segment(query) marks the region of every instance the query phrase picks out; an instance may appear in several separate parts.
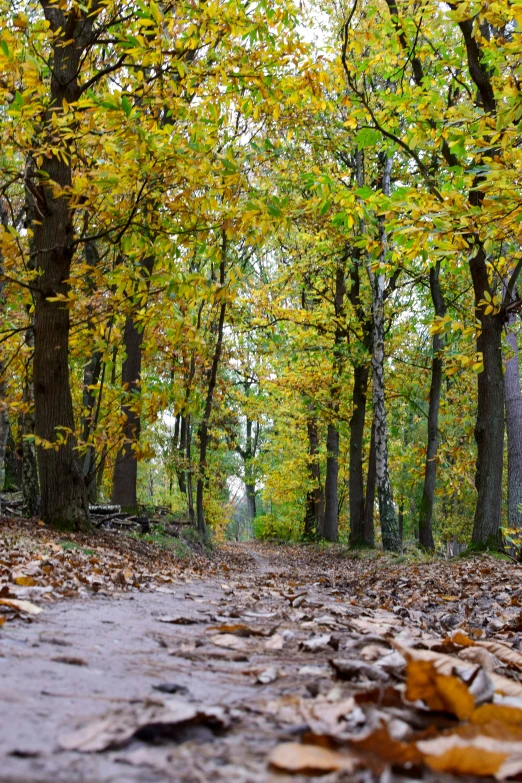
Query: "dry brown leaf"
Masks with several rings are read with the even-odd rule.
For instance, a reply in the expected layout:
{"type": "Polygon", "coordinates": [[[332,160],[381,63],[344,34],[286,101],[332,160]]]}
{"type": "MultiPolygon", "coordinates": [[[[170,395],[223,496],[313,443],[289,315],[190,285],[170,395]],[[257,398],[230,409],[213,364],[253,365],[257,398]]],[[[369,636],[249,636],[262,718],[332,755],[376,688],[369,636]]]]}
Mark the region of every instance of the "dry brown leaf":
{"type": "Polygon", "coordinates": [[[4,616],[0,616],[0,628],[6,621],[6,617],[4,616]]]}
{"type": "Polygon", "coordinates": [[[247,646],[244,639],[233,634],[222,634],[214,636],[211,640],[211,643],[219,647],[223,647],[228,649],[237,650],[245,650],[247,646]]]}
{"type": "Polygon", "coordinates": [[[269,765],[277,770],[293,774],[314,775],[337,771],[345,771],[352,772],[356,767],[358,762],[354,756],[334,751],[316,745],[304,745],[292,742],[277,745],[269,755],[269,765]]]}
{"type": "Polygon", "coordinates": [[[37,615],[43,611],[43,609],[28,601],[15,599],[0,598],[0,605],[4,605],[12,608],[20,612],[32,615],[37,615]]]}
{"type": "Polygon", "coordinates": [[[470,717],[470,723],[480,725],[496,721],[503,724],[522,726],[522,709],[508,705],[496,704],[483,704],[474,710],[470,717]]]}
{"type": "Polygon", "coordinates": [[[156,741],[160,738],[175,737],[180,727],[196,723],[201,723],[222,729],[228,726],[229,720],[222,707],[203,707],[180,700],[170,700],[159,706],[146,707],[139,705],[111,712],[60,738],[59,744],[62,749],[83,752],[97,752],[124,747],[135,737],[144,741],[156,741]]]}
{"type": "Polygon", "coordinates": [[[494,655],[503,663],[510,667],[518,670],[522,670],[522,654],[518,652],[508,645],[501,642],[493,641],[479,641],[476,642],[476,646],[484,648],[494,655]]]}
{"type": "Polygon", "coordinates": [[[27,587],[36,586],[38,582],[31,576],[21,575],[14,578],[14,583],[18,585],[27,587]]]}
{"type": "Polygon", "coordinates": [[[407,665],[406,674],[407,674],[405,698],[410,701],[422,700],[431,710],[448,712],[455,715],[461,720],[469,718],[475,708],[475,699],[465,684],[455,676],[438,674],[433,662],[420,660],[410,660],[407,665]]]}
{"type": "Polygon", "coordinates": [[[275,633],[277,626],[274,626],[268,629],[260,626],[252,626],[244,624],[223,624],[218,626],[209,626],[206,630],[221,634],[231,634],[246,638],[252,636],[271,636],[275,633]]]}
{"type": "Polygon", "coordinates": [[[352,741],[355,748],[371,753],[388,762],[401,765],[410,764],[420,764],[422,761],[422,755],[415,743],[396,740],[390,736],[387,726],[383,724],[369,735],[360,740],[352,741]]]}
{"type": "Polygon", "coordinates": [[[463,744],[449,747],[439,755],[426,755],[424,759],[427,765],[434,771],[449,774],[487,776],[494,776],[500,769],[503,763],[508,758],[507,754],[500,753],[463,744]]]}

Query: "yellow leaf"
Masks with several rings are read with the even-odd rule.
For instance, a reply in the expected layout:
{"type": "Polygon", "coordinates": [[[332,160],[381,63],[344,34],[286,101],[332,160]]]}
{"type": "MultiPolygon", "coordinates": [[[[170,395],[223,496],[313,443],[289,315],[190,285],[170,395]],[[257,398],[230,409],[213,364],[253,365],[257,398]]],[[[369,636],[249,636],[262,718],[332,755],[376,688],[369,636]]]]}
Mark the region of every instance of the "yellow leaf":
{"type": "Polygon", "coordinates": [[[28,587],[35,586],[37,583],[33,577],[29,576],[22,575],[15,578],[14,581],[15,584],[28,587]]]}

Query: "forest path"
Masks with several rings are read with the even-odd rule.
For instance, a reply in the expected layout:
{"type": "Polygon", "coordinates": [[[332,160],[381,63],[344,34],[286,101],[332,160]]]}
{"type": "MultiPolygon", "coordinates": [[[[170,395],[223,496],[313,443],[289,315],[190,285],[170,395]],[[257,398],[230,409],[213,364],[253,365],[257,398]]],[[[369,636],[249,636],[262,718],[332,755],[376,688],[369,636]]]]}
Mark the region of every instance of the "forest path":
{"type": "MultiPolygon", "coordinates": [[[[500,562],[497,575],[489,560],[455,564],[400,564],[382,560],[354,561],[333,550],[324,553],[313,548],[241,544],[229,546],[230,557],[208,578],[174,573],[172,583],[147,592],[133,591],[51,603],[31,624],[9,623],[0,632],[0,783],[171,783],[261,783],[291,779],[268,768],[267,757],[278,743],[298,740],[307,729],[331,737],[360,730],[367,718],[353,700],[354,693],[374,693],[376,685],[403,681],[404,663],[390,647],[390,638],[408,644],[424,635],[440,639],[465,618],[486,628],[506,621],[506,598],[522,596],[520,569],[500,562]],[[338,679],[329,661],[336,658],[358,660],[360,669],[338,679]],[[425,579],[430,581],[429,592],[420,592],[425,579]],[[378,667],[387,655],[389,668],[378,667]]],[[[380,781],[382,769],[354,773],[330,772],[327,781],[380,781]]],[[[293,775],[293,781],[310,781],[311,775],[293,775]]],[[[403,779],[386,773],[388,781],[403,779]]],[[[400,721],[409,720],[403,708],[400,721]]]]}

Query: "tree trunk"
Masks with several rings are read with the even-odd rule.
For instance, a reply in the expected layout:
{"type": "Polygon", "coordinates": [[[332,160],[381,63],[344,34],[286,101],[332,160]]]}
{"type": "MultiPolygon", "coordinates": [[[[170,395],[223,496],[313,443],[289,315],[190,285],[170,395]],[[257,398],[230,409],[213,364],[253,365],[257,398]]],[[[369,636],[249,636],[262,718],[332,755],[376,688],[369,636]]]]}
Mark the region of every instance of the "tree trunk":
{"type": "Polygon", "coordinates": [[[32,350],[27,360],[22,398],[24,406],[24,411],[20,417],[22,450],[22,476],[23,514],[28,517],[36,516],[40,509],[40,494],[34,438],[35,429],[34,410],[34,388],[32,374],[32,367],[34,343],[34,329],[30,327],[26,330],[25,339],[26,345],[32,350]]]}
{"type": "Polygon", "coordinates": [[[53,525],[70,527],[90,531],[88,507],[83,478],[76,456],[75,426],[69,379],[69,309],[60,301],[51,301],[59,295],[68,296],[74,246],[73,214],[69,202],[69,194],[72,186],[73,150],[53,126],[52,119],[55,112],[61,112],[64,100],[71,106],[80,98],[79,74],[86,48],[90,45],[94,18],[75,9],[66,14],[54,4],[42,3],[46,18],[54,35],[51,62],[50,107],[43,116],[42,145],[58,149],[43,158],[37,183],[32,182],[38,195],[39,219],[32,224],[39,290],[35,299],[34,333],[35,337],[34,363],[35,429],[37,438],[55,446],[46,449],[40,441],[37,448],[41,494],[41,514],[44,521],[53,525]]]}
{"type": "Polygon", "coordinates": [[[345,274],[344,265],[346,258],[338,262],[336,270],[334,302],[335,312],[335,328],[333,366],[333,381],[330,391],[330,410],[333,421],[329,423],[327,433],[327,456],[326,465],[324,517],[321,535],[329,541],[338,541],[338,526],[339,504],[338,481],[339,436],[338,425],[336,421],[339,409],[339,401],[343,363],[341,344],[344,334],[340,322],[344,309],[345,285],[345,274]]]}
{"type": "Polygon", "coordinates": [[[127,316],[124,332],[123,342],[126,356],[122,364],[122,384],[128,402],[121,407],[124,418],[123,435],[125,440],[117,456],[114,471],[111,503],[121,505],[122,509],[130,513],[137,513],[137,457],[132,445],[139,441],[141,425],[140,416],[133,406],[133,399],[137,397],[141,372],[142,350],[142,331],[134,321],[133,316],[127,316]]]}
{"type": "MultiPolygon", "coordinates": [[[[117,456],[114,471],[111,502],[129,513],[137,513],[137,482],[138,462],[136,454],[135,445],[139,442],[141,427],[140,415],[135,406],[138,399],[141,376],[142,352],[143,326],[135,320],[136,316],[132,313],[126,317],[123,340],[125,355],[122,365],[122,386],[125,391],[127,402],[122,405],[122,412],[124,419],[123,433],[124,442],[117,456]]],[[[142,263],[142,273],[145,277],[145,284],[148,291],[153,264],[153,256],[147,256],[142,263]]]]}
{"type": "Polygon", "coordinates": [[[363,450],[366,409],[367,391],[369,376],[369,368],[367,364],[354,364],[353,391],[353,411],[350,421],[350,448],[349,481],[350,527],[350,547],[357,547],[363,544],[367,544],[365,533],[365,504],[363,466],[363,450]]]}
{"type": "Polygon", "coordinates": [[[376,478],[376,459],[375,436],[375,424],[373,419],[372,421],[370,447],[366,485],[364,528],[364,541],[367,546],[373,547],[375,543],[374,528],[374,512],[375,500],[376,478]]]}
{"type": "Polygon", "coordinates": [[[470,263],[473,282],[477,315],[481,325],[481,330],[477,342],[477,350],[482,354],[484,367],[483,371],[478,374],[478,400],[475,434],[477,446],[477,458],[475,484],[478,493],[472,537],[472,543],[477,546],[497,547],[500,543],[500,534],[502,499],[502,485],[504,442],[504,382],[502,362],[502,319],[500,315],[484,315],[484,308],[477,303],[484,300],[486,291],[491,297],[485,251],[480,246],[477,253],[470,263]]]}
{"type": "Polygon", "coordinates": [[[191,454],[192,434],[191,421],[189,415],[186,418],[186,459],[187,463],[186,476],[186,484],[187,504],[190,523],[193,528],[196,524],[193,492],[192,465],[191,454]]]}
{"type": "Polygon", "coordinates": [[[339,433],[337,427],[333,424],[328,425],[326,446],[327,450],[325,488],[325,507],[322,531],[322,536],[329,541],[337,541],[338,537],[338,467],[339,445],[339,433]]]}
{"type": "MultiPolygon", "coordinates": [[[[372,286],[373,312],[373,349],[372,362],[373,404],[375,431],[376,475],[382,542],[384,551],[399,551],[401,547],[396,513],[393,501],[389,470],[384,374],[384,343],[385,335],[384,312],[384,300],[385,282],[384,275],[379,271],[374,273],[370,271],[372,286]]],[[[392,162],[391,158],[385,157],[383,161],[383,171],[382,190],[385,195],[389,197],[392,162]]],[[[379,230],[381,245],[381,263],[386,261],[388,243],[384,219],[379,218],[379,230]]]]}
{"type": "MultiPolygon", "coordinates": [[[[86,443],[92,431],[94,423],[96,402],[99,397],[95,393],[94,389],[88,387],[98,384],[102,368],[102,354],[98,351],[94,351],[84,368],[83,385],[83,405],[82,430],[82,440],[86,443]]],[[[95,452],[93,444],[88,444],[83,460],[83,474],[85,479],[88,497],[90,503],[96,503],[97,491],[97,486],[95,472],[95,452]]],[[[102,393],[100,388],[98,395],[102,393]]]]}
{"type": "Polygon", "coordinates": [[[506,336],[505,340],[511,356],[506,360],[504,378],[506,414],[508,457],[508,524],[509,528],[520,530],[522,526],[522,401],[517,334],[514,328],[515,317],[511,316],[506,325],[506,336]]]}
{"type": "MultiPolygon", "coordinates": [[[[204,489],[206,477],[207,459],[207,452],[209,437],[209,422],[212,410],[214,392],[217,380],[217,374],[222,350],[224,325],[226,309],[226,299],[223,299],[219,309],[219,314],[215,350],[209,376],[204,414],[198,430],[198,435],[200,450],[198,475],[196,489],[196,511],[198,532],[203,536],[207,533],[204,514],[204,489]]],[[[225,267],[226,241],[223,237],[222,257],[220,264],[220,285],[225,286],[225,267]]]]}
{"type": "MultiPolygon", "coordinates": [[[[318,459],[319,447],[319,439],[316,420],[314,416],[310,416],[307,422],[307,426],[309,446],[309,455],[308,468],[310,481],[312,488],[308,490],[306,500],[305,525],[305,536],[309,538],[314,538],[320,531],[323,535],[324,501],[324,491],[321,483],[320,466],[318,459]]],[[[313,404],[309,406],[309,411],[313,413],[314,408],[313,404]]]]}
{"type": "MultiPolygon", "coordinates": [[[[438,419],[439,415],[442,380],[442,351],[444,343],[441,335],[436,332],[433,336],[433,349],[431,379],[429,402],[427,444],[423,492],[420,505],[419,524],[419,545],[429,551],[434,551],[434,544],[432,527],[437,469],[438,435],[439,437],[438,419]]],[[[440,285],[440,261],[437,261],[436,266],[430,269],[430,288],[436,317],[443,317],[447,312],[440,285]]]]}
{"type": "MultiPolygon", "coordinates": [[[[5,375],[4,361],[0,361],[0,489],[4,487],[4,463],[9,432],[9,427],[8,406],[6,400],[6,393],[7,387],[5,375]]],[[[3,255],[0,249],[0,315],[5,318],[4,312],[6,303],[5,299],[4,262],[3,255]]],[[[3,228],[7,228],[8,220],[7,210],[2,197],[0,197],[0,224],[3,228]]]]}

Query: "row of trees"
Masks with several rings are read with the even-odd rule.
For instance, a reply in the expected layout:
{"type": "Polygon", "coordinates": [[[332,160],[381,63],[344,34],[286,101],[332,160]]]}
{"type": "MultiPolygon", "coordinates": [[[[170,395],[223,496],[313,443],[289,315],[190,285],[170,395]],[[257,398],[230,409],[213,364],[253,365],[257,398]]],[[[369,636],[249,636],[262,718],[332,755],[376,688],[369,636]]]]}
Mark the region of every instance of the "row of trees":
{"type": "Polygon", "coordinates": [[[520,244],[520,9],[515,3],[449,5],[359,1],[348,7],[332,4],[319,19],[287,2],[169,3],[4,0],[7,23],[0,44],[3,127],[0,259],[0,304],[4,316],[0,339],[0,456],[23,489],[26,511],[54,524],[89,529],[88,504],[101,496],[128,509],[146,494],[185,510],[200,532],[229,518],[235,476],[243,482],[248,531],[256,518],[260,532],[337,538],[346,532],[352,545],[374,545],[376,500],[383,548],[398,551],[406,524],[426,549],[434,548],[434,535],[469,537],[479,546],[500,544],[502,524],[518,529],[522,521],[522,407],[517,344],[518,279],[522,264],[520,244]],[[316,44],[306,43],[305,26],[318,32],[316,44]],[[503,478],[507,424],[507,483],[503,478]]]}

